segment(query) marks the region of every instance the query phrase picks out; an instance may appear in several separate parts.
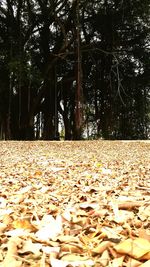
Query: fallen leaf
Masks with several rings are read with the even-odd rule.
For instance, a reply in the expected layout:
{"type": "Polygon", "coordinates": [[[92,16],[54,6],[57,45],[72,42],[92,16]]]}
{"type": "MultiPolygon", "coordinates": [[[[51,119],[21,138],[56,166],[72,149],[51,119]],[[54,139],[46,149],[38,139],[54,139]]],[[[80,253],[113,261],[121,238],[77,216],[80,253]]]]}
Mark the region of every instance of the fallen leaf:
{"type": "Polygon", "coordinates": [[[109,263],[110,257],[108,251],[109,250],[104,250],[104,251],[101,256],[98,260],[99,263],[104,267],[108,266],[108,261],[109,263]]]}
{"type": "Polygon", "coordinates": [[[19,249],[19,253],[23,254],[29,252],[30,252],[37,255],[38,253],[39,255],[39,253],[42,248],[42,244],[38,243],[33,243],[31,239],[27,239],[29,240],[23,241],[22,246],[22,247],[23,248],[19,249]]]}
{"type": "Polygon", "coordinates": [[[36,232],[35,236],[41,240],[46,241],[50,239],[54,239],[61,233],[62,229],[62,220],[61,216],[58,215],[55,220],[52,215],[47,215],[45,216],[44,216],[41,222],[41,226],[39,223],[40,229],[40,230],[36,232]]]}
{"type": "Polygon", "coordinates": [[[13,223],[12,224],[14,228],[19,229],[24,229],[32,231],[36,230],[35,229],[35,227],[27,220],[21,219],[20,219],[13,221],[13,223]]]}
{"type": "Polygon", "coordinates": [[[92,254],[102,254],[108,247],[109,246],[111,245],[111,242],[107,241],[103,241],[103,242],[96,246],[95,248],[91,249],[92,254]]]}
{"type": "Polygon", "coordinates": [[[126,267],[136,267],[141,266],[141,262],[132,258],[129,258],[126,264],[126,267]]]}
{"type": "Polygon", "coordinates": [[[135,259],[139,259],[147,253],[150,252],[150,242],[149,242],[146,240],[141,238],[137,238],[133,240],[132,239],[128,239],[115,246],[114,245],[114,249],[118,252],[123,254],[127,254],[135,258],[135,259]]]}
{"type": "Polygon", "coordinates": [[[111,267],[122,267],[123,265],[124,256],[117,258],[112,260],[111,263],[111,267]]]}
{"type": "Polygon", "coordinates": [[[7,236],[14,237],[24,237],[22,236],[26,237],[24,236],[29,236],[29,231],[27,229],[23,229],[20,228],[12,230],[5,232],[6,237],[7,236]]]}
{"type": "Polygon", "coordinates": [[[7,224],[4,223],[0,223],[0,234],[2,234],[7,227],[7,224]]]}
{"type": "Polygon", "coordinates": [[[67,267],[69,265],[73,267],[84,266],[94,266],[94,261],[91,260],[86,257],[83,257],[72,254],[68,255],[67,255],[63,257],[64,258],[60,260],[56,259],[51,259],[50,262],[51,266],[54,267],[67,267]]]}
{"type": "Polygon", "coordinates": [[[20,261],[16,259],[18,255],[18,246],[20,246],[22,242],[23,241],[19,238],[13,237],[8,241],[7,250],[8,248],[6,256],[3,262],[2,261],[2,266],[5,267],[21,267],[22,265],[22,261],[20,261]]]}

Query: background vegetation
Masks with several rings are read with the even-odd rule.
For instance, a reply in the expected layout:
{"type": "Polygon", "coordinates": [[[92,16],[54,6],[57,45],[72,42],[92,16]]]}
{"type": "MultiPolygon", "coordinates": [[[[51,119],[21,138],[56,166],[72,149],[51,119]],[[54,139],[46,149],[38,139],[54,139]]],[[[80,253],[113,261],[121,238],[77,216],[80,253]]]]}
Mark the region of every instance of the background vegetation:
{"type": "Polygon", "coordinates": [[[84,138],[125,139],[147,139],[150,135],[150,5],[148,0],[91,0],[2,0],[0,4],[0,139],[28,140],[41,139],[48,140],[59,139],[59,135],[64,134],[65,139],[74,140],[84,138]]]}

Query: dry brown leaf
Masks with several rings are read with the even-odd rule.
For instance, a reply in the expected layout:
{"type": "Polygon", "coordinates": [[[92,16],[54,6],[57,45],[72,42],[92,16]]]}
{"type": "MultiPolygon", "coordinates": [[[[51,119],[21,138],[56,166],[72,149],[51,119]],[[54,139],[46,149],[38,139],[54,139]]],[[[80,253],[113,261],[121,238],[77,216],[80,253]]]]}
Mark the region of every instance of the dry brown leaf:
{"type": "Polygon", "coordinates": [[[117,252],[114,248],[110,246],[109,248],[108,246],[109,255],[110,253],[111,258],[116,258],[120,257],[120,253],[117,252]]]}
{"type": "Polygon", "coordinates": [[[91,203],[85,202],[86,203],[81,203],[80,206],[80,208],[85,209],[91,208],[92,209],[98,209],[99,208],[99,204],[96,202],[91,203]]]}
{"type": "Polygon", "coordinates": [[[149,264],[150,254],[149,245],[145,244],[145,240],[149,241],[149,217],[150,212],[149,205],[149,191],[145,189],[149,187],[149,149],[150,143],[140,142],[103,141],[83,142],[13,142],[0,142],[0,160],[2,168],[0,168],[1,187],[0,196],[0,214],[1,236],[0,263],[1,267],[9,267],[11,258],[11,267],[19,265],[23,266],[46,267],[50,265],[54,267],[82,266],[109,266],[122,264],[121,257],[125,257],[123,264],[129,267],[136,267],[142,264],[149,264]],[[16,241],[19,235],[23,243],[15,245],[14,257],[6,253],[9,242],[13,236],[16,241]],[[68,261],[60,259],[66,255],[71,255],[68,261]],[[129,239],[129,245],[119,241],[129,239]],[[137,238],[144,239],[141,243],[137,238]],[[7,259],[5,266],[3,259],[7,259]],[[117,250],[117,246],[122,248],[117,250]]]}
{"type": "Polygon", "coordinates": [[[127,202],[120,203],[118,204],[118,208],[121,209],[129,209],[127,210],[135,209],[137,207],[141,207],[142,206],[144,202],[132,201],[125,201],[127,202]]]}
{"type": "Polygon", "coordinates": [[[150,258],[150,250],[149,252],[143,255],[140,259],[141,260],[149,260],[150,258]]]}

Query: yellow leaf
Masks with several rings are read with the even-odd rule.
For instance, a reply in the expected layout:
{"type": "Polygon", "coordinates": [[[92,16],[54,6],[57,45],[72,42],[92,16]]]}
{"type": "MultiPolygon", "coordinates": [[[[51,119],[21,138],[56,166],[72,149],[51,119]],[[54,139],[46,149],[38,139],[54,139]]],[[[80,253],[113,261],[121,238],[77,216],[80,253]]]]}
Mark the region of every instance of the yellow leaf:
{"type": "Polygon", "coordinates": [[[98,162],[94,165],[99,168],[100,167],[102,167],[102,163],[100,162],[98,162]]]}
{"type": "Polygon", "coordinates": [[[31,230],[31,231],[35,230],[35,227],[27,220],[20,219],[18,220],[13,221],[13,223],[12,224],[15,229],[22,229],[31,230]]]}
{"type": "Polygon", "coordinates": [[[100,254],[104,252],[104,250],[106,250],[110,244],[110,242],[109,241],[105,241],[101,243],[96,247],[97,248],[92,249],[92,253],[95,254],[100,254]]]}
{"type": "Polygon", "coordinates": [[[35,170],[34,176],[37,177],[41,176],[42,175],[42,171],[38,170],[36,172],[35,170]]]}
{"type": "Polygon", "coordinates": [[[62,253],[63,252],[78,253],[79,253],[79,254],[83,252],[82,248],[78,247],[80,246],[69,244],[62,244],[61,249],[62,253]]]}
{"type": "Polygon", "coordinates": [[[139,259],[144,255],[149,252],[150,252],[150,242],[144,239],[140,238],[136,238],[135,240],[129,239],[126,240],[115,246],[114,247],[115,250],[120,253],[127,254],[137,259],[139,259]]]}

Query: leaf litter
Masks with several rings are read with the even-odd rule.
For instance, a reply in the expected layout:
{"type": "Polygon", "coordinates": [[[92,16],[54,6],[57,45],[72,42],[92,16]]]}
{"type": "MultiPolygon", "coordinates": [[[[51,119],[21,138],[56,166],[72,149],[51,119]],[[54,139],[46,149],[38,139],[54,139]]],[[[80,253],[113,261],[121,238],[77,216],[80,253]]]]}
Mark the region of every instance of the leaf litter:
{"type": "Polygon", "coordinates": [[[150,141],[104,141],[100,141],[50,142],[44,141],[30,142],[0,141],[0,179],[1,183],[0,192],[0,267],[25,267],[29,266],[36,267],[64,267],[71,266],[120,267],[124,266],[129,267],[150,267],[150,141]]]}

